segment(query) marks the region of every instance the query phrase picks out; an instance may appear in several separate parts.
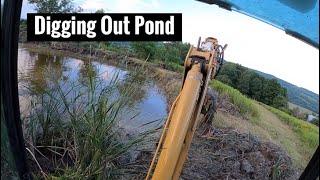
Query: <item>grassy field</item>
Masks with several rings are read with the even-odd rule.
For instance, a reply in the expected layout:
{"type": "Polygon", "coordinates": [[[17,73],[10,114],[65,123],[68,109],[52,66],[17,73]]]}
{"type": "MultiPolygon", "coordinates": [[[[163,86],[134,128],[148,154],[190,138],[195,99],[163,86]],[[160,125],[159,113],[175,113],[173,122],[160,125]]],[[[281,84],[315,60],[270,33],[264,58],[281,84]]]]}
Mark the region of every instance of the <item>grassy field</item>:
{"type": "Polygon", "coordinates": [[[314,149],[318,146],[319,142],[319,127],[316,126],[310,123],[303,121],[292,116],[284,112],[269,106],[263,104],[264,108],[265,107],[277,116],[278,116],[280,120],[289,125],[293,130],[295,132],[298,134],[301,140],[306,146],[311,148],[314,149]]]}
{"type": "Polygon", "coordinates": [[[235,117],[225,112],[219,111],[215,117],[213,123],[215,127],[231,127],[239,129],[245,132],[250,132],[255,134],[267,141],[269,141],[279,145],[290,155],[296,167],[303,169],[311,158],[319,142],[318,138],[319,136],[319,131],[318,127],[306,122],[293,117],[281,111],[258,102],[249,99],[236,90],[218,81],[213,81],[210,86],[220,93],[224,93],[230,96],[231,102],[240,108],[245,113],[250,115],[248,120],[241,118],[235,117]]]}
{"type": "Polygon", "coordinates": [[[313,112],[312,111],[300,106],[289,102],[288,105],[289,105],[289,109],[293,109],[297,107],[300,111],[301,113],[308,114],[312,114],[313,112]]]}

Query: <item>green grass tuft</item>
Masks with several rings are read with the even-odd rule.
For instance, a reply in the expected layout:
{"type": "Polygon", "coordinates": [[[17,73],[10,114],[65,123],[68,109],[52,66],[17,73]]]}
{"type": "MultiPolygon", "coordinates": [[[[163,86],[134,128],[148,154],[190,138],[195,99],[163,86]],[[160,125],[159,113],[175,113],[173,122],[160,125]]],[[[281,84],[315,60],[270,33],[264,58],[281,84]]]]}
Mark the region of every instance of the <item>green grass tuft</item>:
{"type": "MultiPolygon", "coordinates": [[[[87,78],[84,82],[80,82],[67,78],[68,83],[66,82],[61,83],[54,70],[48,69],[45,75],[48,81],[45,88],[33,81],[42,94],[40,94],[32,89],[28,89],[30,95],[35,94],[31,99],[31,103],[30,115],[25,118],[27,136],[32,138],[27,138],[27,143],[34,147],[29,152],[34,158],[36,162],[44,157],[48,160],[46,163],[52,166],[53,170],[47,171],[42,167],[47,165],[38,163],[33,170],[38,169],[38,171],[34,171],[35,177],[41,177],[47,179],[114,179],[124,174],[129,167],[121,164],[120,159],[126,155],[131,149],[144,141],[150,135],[150,131],[136,135],[134,137],[123,140],[118,123],[122,115],[130,111],[130,102],[133,97],[137,96],[136,86],[141,86],[136,77],[131,77],[129,82],[125,80],[120,80],[117,72],[107,84],[94,73],[92,68],[89,68],[87,78]]],[[[134,76],[141,75],[139,70],[134,76]]]]}

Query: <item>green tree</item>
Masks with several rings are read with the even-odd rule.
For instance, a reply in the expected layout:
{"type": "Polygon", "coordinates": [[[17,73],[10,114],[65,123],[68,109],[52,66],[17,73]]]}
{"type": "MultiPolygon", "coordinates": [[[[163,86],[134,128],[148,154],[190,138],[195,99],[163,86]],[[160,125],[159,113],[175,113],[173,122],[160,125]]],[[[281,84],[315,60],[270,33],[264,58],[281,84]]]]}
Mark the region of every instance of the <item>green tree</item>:
{"type": "Polygon", "coordinates": [[[77,6],[74,5],[73,0],[28,0],[29,3],[33,5],[34,5],[34,9],[39,13],[73,13],[82,12],[83,10],[81,7],[77,6]]]}
{"type": "Polygon", "coordinates": [[[100,8],[102,9],[98,9],[95,13],[101,14],[105,13],[104,9],[100,8]]]}
{"type": "Polygon", "coordinates": [[[177,63],[181,63],[180,60],[181,62],[180,53],[179,55],[179,50],[175,47],[169,47],[171,48],[167,48],[167,50],[165,54],[165,61],[167,61],[177,63]]]}
{"type": "Polygon", "coordinates": [[[287,111],[288,111],[288,100],[287,89],[282,87],[279,82],[275,79],[270,80],[263,77],[259,75],[255,72],[249,69],[238,64],[233,63],[229,62],[226,62],[223,67],[217,79],[226,84],[232,87],[238,89],[242,93],[249,97],[271,106],[287,111]]]}
{"type": "Polygon", "coordinates": [[[309,122],[315,125],[318,126],[319,126],[319,119],[314,119],[309,122]]]}
{"type": "Polygon", "coordinates": [[[165,54],[167,53],[167,49],[164,45],[160,45],[156,50],[155,56],[158,61],[162,61],[165,62],[167,60],[165,54]]]}
{"type": "Polygon", "coordinates": [[[263,88],[262,101],[262,102],[267,104],[268,105],[272,105],[273,103],[274,98],[277,96],[278,92],[278,86],[277,86],[278,84],[276,80],[274,79],[270,80],[266,79],[264,82],[263,88]]]}
{"type": "Polygon", "coordinates": [[[298,107],[293,107],[295,108],[291,109],[288,110],[289,114],[300,119],[305,120],[307,118],[308,114],[301,112],[300,108],[298,107]]]}
{"type": "Polygon", "coordinates": [[[179,64],[184,64],[185,58],[189,50],[190,46],[190,44],[189,43],[185,43],[178,41],[175,42],[165,43],[165,47],[166,46],[168,50],[172,49],[172,48],[176,50],[173,50],[176,56],[177,54],[179,58],[179,64]]]}
{"type": "MultiPolygon", "coordinates": [[[[280,94],[279,94],[276,96],[275,97],[273,101],[272,106],[278,108],[282,108],[282,110],[287,111],[288,107],[288,101],[286,97],[280,94]]],[[[299,116],[300,115],[296,116],[299,117],[299,116]]]]}
{"type": "Polygon", "coordinates": [[[232,63],[226,62],[228,63],[225,63],[221,70],[220,75],[227,75],[229,79],[230,79],[232,83],[231,85],[233,88],[237,88],[238,83],[240,75],[247,69],[239,64],[232,63]]]}
{"type": "Polygon", "coordinates": [[[239,76],[238,82],[237,89],[242,93],[249,96],[250,94],[250,82],[253,76],[254,75],[252,71],[248,70],[244,72],[239,76]]]}
{"type": "Polygon", "coordinates": [[[261,99],[263,88],[263,79],[257,75],[256,76],[255,78],[254,76],[250,83],[250,97],[251,97],[256,100],[261,101],[261,99]]]}
{"type": "Polygon", "coordinates": [[[227,75],[218,75],[217,77],[217,81],[218,80],[230,86],[232,86],[232,82],[227,75]]]}
{"type": "Polygon", "coordinates": [[[287,90],[280,85],[277,81],[276,79],[266,80],[268,79],[266,79],[264,84],[262,98],[262,102],[277,108],[283,108],[283,110],[287,110],[288,106],[287,90]]]}
{"type": "Polygon", "coordinates": [[[145,58],[149,57],[149,59],[154,60],[156,52],[157,44],[156,42],[133,42],[132,41],[131,46],[135,53],[138,57],[138,58],[147,59],[145,58]]]}

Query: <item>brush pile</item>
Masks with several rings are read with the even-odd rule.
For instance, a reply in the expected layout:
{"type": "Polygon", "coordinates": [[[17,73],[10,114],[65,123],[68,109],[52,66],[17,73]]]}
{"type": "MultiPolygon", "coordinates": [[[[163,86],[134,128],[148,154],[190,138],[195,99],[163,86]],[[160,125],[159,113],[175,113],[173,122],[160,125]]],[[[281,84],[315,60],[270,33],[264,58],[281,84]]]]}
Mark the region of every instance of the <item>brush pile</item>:
{"type": "Polygon", "coordinates": [[[182,179],[292,179],[295,171],[290,157],[278,146],[268,142],[264,142],[253,134],[243,133],[240,132],[235,129],[222,129],[212,128],[212,136],[203,136],[199,135],[195,137],[191,146],[185,166],[181,176],[182,179]]]}

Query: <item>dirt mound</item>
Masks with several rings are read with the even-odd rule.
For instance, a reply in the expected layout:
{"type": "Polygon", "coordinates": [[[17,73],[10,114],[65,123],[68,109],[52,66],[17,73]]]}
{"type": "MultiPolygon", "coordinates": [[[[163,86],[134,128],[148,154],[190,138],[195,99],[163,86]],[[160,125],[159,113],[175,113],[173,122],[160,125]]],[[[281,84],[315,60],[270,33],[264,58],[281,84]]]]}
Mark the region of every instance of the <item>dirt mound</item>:
{"type": "Polygon", "coordinates": [[[219,94],[217,99],[218,109],[225,112],[237,117],[242,117],[240,113],[240,108],[235,105],[231,103],[230,98],[228,95],[224,94],[219,94]]]}
{"type": "MultiPolygon", "coordinates": [[[[221,129],[213,128],[211,132],[212,136],[204,136],[197,134],[194,138],[181,174],[180,179],[190,180],[199,179],[240,179],[244,180],[248,179],[297,179],[290,157],[278,146],[268,142],[264,142],[259,138],[252,134],[242,133],[234,129],[224,128],[226,129],[221,129]]],[[[130,177],[130,179],[141,179],[145,178],[146,173],[151,162],[153,155],[153,151],[141,151],[134,164],[137,164],[135,171],[140,173],[130,177]]]]}
{"type": "MultiPolygon", "coordinates": [[[[195,179],[240,179],[244,180],[259,179],[298,179],[298,175],[294,167],[291,159],[283,149],[277,145],[263,140],[251,133],[245,133],[233,128],[215,128],[211,126],[211,123],[208,123],[198,129],[193,139],[180,179],[192,180],[195,179]],[[203,135],[204,131],[206,135],[203,135]]],[[[149,141],[153,144],[153,148],[149,148],[141,151],[133,163],[136,165],[134,171],[138,174],[125,178],[130,179],[144,179],[152,159],[154,151],[156,147],[156,142],[149,141]]],[[[230,102],[230,99],[227,95],[219,94],[217,100],[218,110],[235,116],[242,117],[239,108],[230,102]]]]}
{"type": "Polygon", "coordinates": [[[181,177],[183,179],[292,179],[295,171],[290,157],[278,146],[268,142],[264,142],[253,134],[243,133],[240,132],[235,129],[217,129],[213,128],[211,136],[195,136],[188,155],[181,177]]]}

